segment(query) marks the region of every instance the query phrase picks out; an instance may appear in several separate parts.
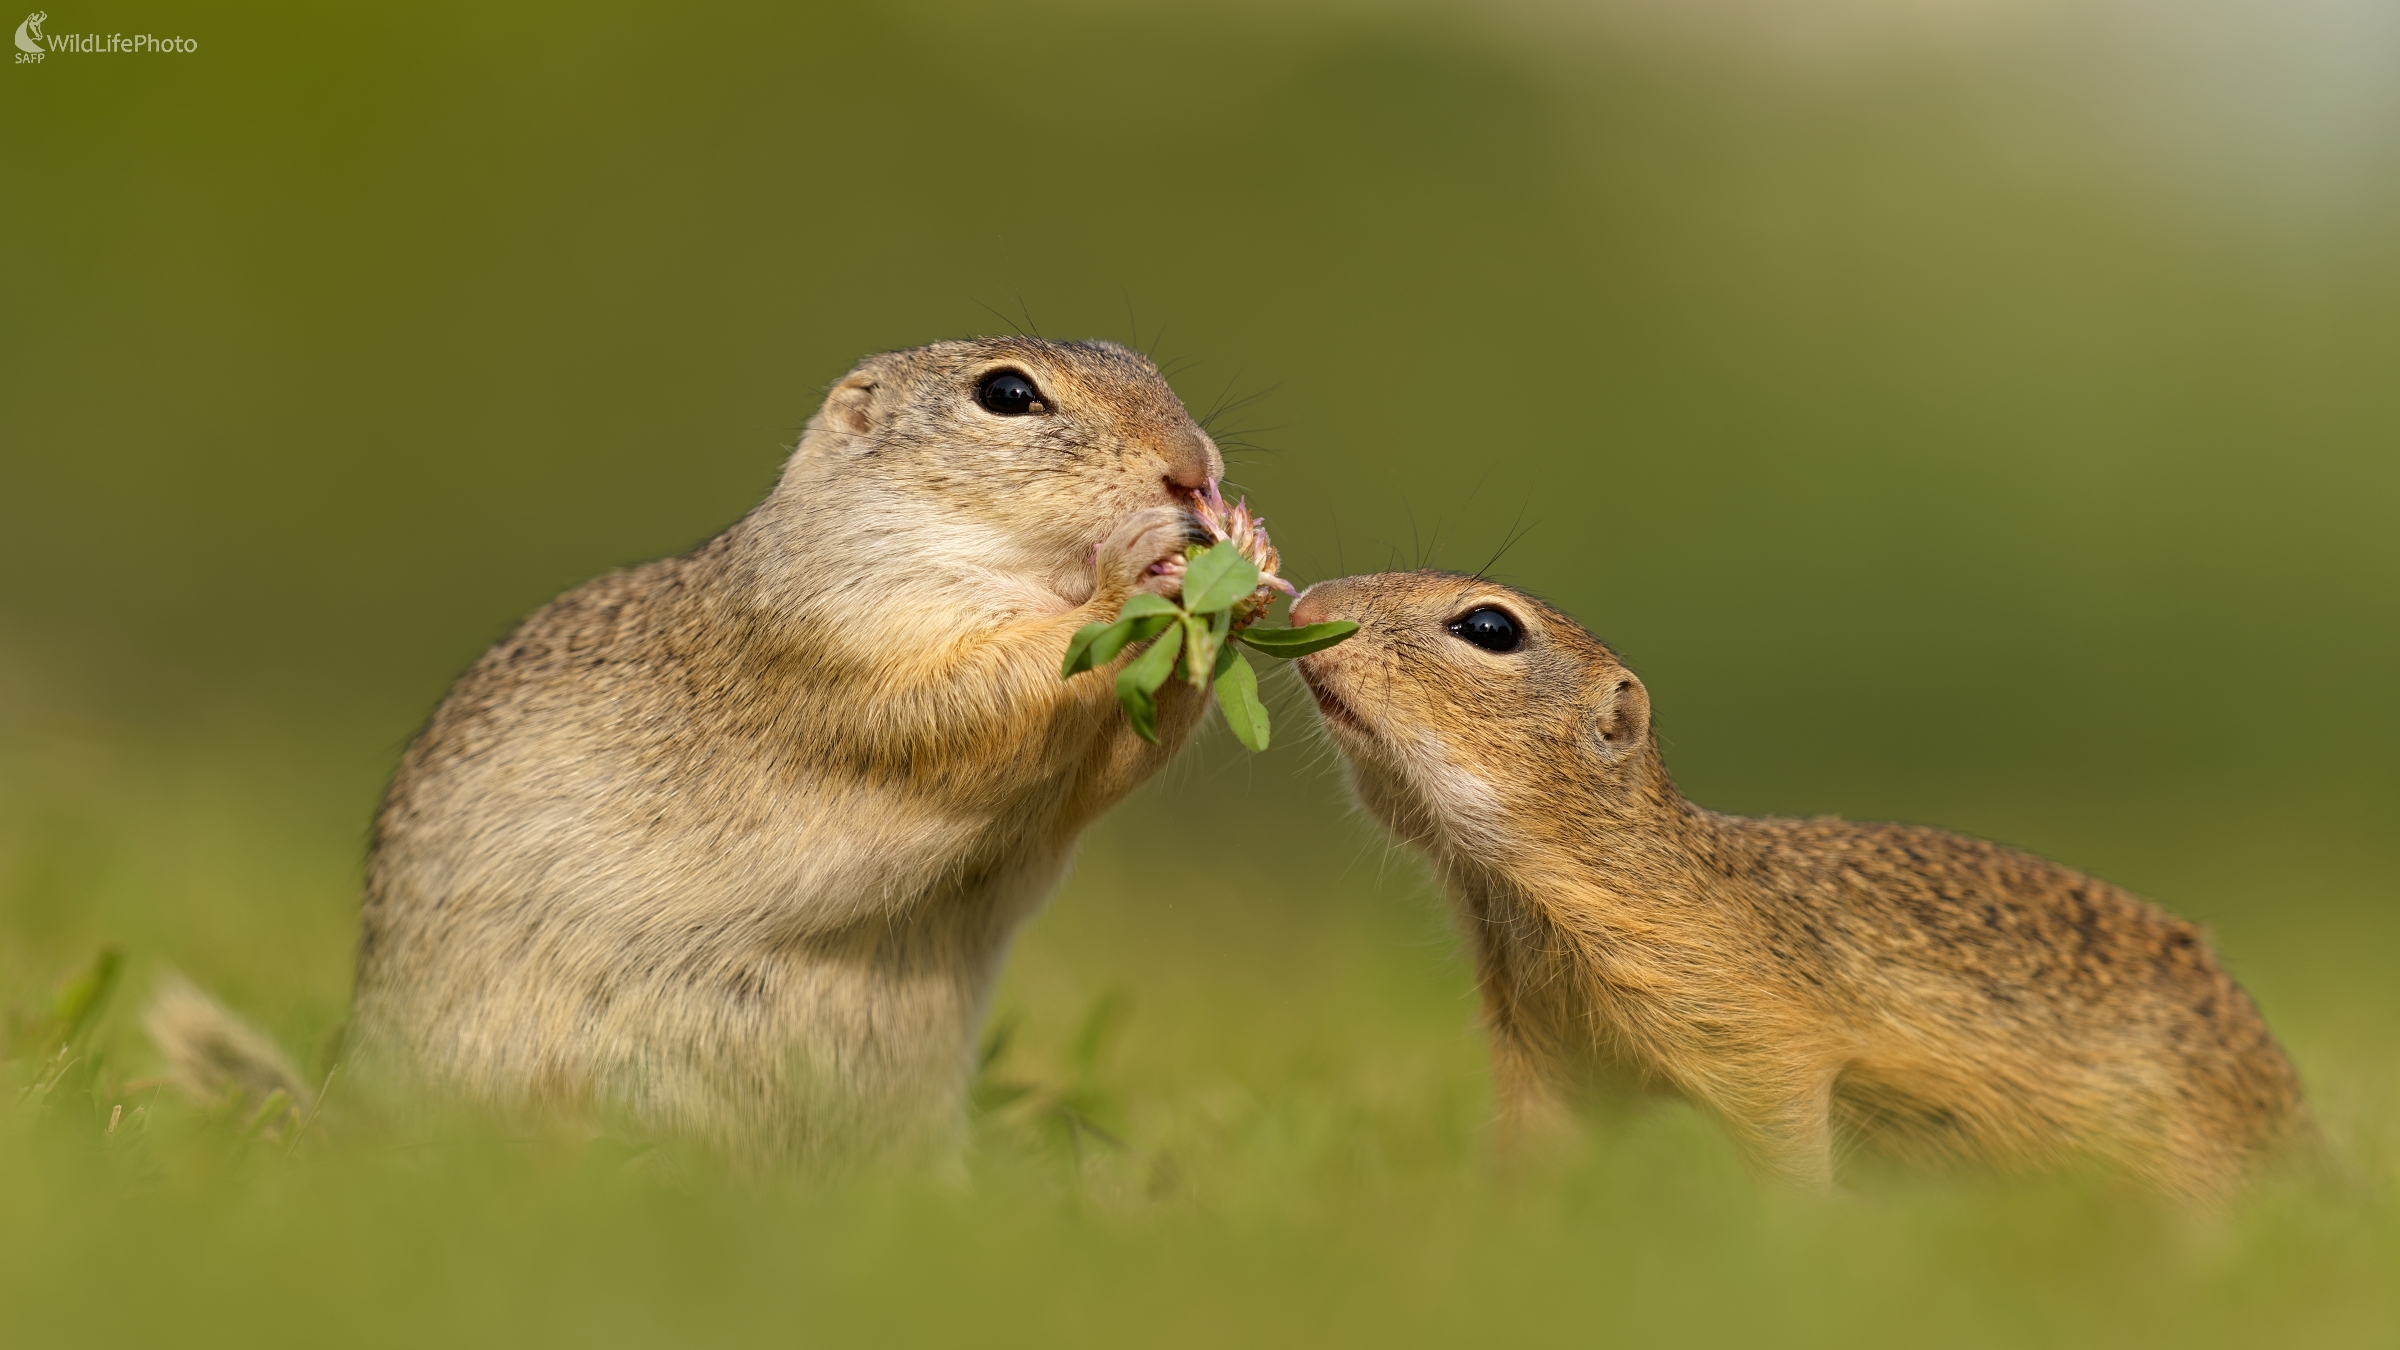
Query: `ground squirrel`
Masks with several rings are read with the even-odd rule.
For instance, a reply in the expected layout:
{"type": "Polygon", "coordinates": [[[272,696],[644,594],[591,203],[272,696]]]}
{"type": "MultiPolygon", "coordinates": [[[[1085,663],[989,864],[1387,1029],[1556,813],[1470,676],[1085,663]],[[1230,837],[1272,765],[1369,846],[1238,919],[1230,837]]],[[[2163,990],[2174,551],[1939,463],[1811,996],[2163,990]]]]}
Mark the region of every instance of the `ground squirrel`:
{"type": "Polygon", "coordinates": [[[949,1139],[960,1122],[974,1034],[1008,939],[1060,877],[1081,829],[1167,761],[1202,713],[1202,696],[1177,682],[1161,693],[1157,745],[1130,731],[1105,671],[1062,682],[1059,661],[1080,625],[1112,618],[1130,593],[1174,588],[1158,568],[1187,544],[1189,496],[1222,475],[1220,453],[1147,359],[1118,345],[1011,338],[945,343],[868,358],[833,387],[763,505],[693,553],[616,572],[567,593],[528,619],[463,675],[406,753],[375,823],[349,1045],[362,1067],[508,1109],[593,1109],[755,1156],[949,1139]]]}
{"type": "Polygon", "coordinates": [[[1704,810],[1681,797],[1661,764],[1644,685],[1574,619],[1519,592],[1472,577],[1417,571],[1343,579],[1311,587],[1293,607],[1294,623],[1356,620],[1358,636],[1298,662],[1363,805],[1430,860],[1472,944],[1507,1132],[1518,1137],[1556,1126],[1578,1093],[1613,1083],[1681,1094],[1721,1118],[1757,1165],[1811,1185],[1829,1184],[1837,1152],[1854,1145],[1903,1158],[2031,1170],[2095,1158],[2181,1196],[2216,1197],[2309,1124],[2294,1071],[2252,1004],[2192,926],[2119,888],[2015,849],[1938,830],[1900,825],[1741,817],[1704,810]]]}

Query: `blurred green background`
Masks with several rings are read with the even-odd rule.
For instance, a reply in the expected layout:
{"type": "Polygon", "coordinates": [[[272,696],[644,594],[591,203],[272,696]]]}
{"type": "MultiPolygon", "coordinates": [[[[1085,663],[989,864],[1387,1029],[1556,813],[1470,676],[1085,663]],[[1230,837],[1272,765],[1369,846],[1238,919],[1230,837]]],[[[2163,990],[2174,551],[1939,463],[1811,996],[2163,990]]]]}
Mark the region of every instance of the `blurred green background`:
{"type": "Polygon", "coordinates": [[[191,35],[192,56],[56,55],[0,79],[0,996],[31,1017],[106,942],[130,960],[65,1092],[22,1056],[0,1165],[0,1315],[42,1345],[77,1340],[1146,1343],[2391,1344],[2400,1337],[2400,830],[2400,12],[2362,0],[1699,0],[1695,3],[1029,3],[1006,7],[204,6],[113,0],[54,12],[47,31],[191,35]],[[1830,1203],[1757,1193],[1709,1124],[1670,1106],[1611,1122],[1570,1176],[1527,1188],[1492,1177],[1470,985],[1421,873],[1357,817],[1288,685],[1275,749],[1252,760],[1218,728],[1090,838],[1074,877],[1021,941],[997,1005],[1008,1039],[966,1189],[766,1187],[554,1142],[268,1149],[145,1091],[137,998],[164,963],[189,971],[308,1058],[343,1017],[364,826],[401,745],[466,662],[560,588],[709,537],[761,496],[823,387],[867,351],[1016,326],[1154,345],[1196,413],[1221,408],[1234,468],[1303,579],[1421,562],[1494,572],[1570,608],[1644,674],[1678,781],[1712,807],[1935,822],[2054,854],[2206,922],[2295,1055],[2352,1174],[2210,1218],[2162,1213],[2103,1188],[1872,1179],[1830,1203]],[[1253,854],[1289,864],[1272,887],[1238,877],[1253,854]]]}

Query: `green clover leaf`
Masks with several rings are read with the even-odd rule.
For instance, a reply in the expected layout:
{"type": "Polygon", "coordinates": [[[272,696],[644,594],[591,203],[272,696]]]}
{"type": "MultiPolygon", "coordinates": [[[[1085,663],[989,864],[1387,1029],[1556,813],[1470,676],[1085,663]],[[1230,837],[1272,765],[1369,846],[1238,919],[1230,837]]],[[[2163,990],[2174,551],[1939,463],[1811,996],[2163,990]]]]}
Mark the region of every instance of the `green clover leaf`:
{"type": "Polygon", "coordinates": [[[1268,655],[1289,659],[1329,648],[1347,639],[1358,631],[1359,625],[1352,621],[1338,620],[1296,628],[1276,629],[1249,628],[1239,635],[1241,641],[1268,655]]]}
{"type": "Polygon", "coordinates": [[[1260,570],[1230,541],[1215,544],[1188,562],[1183,585],[1183,608],[1189,613],[1196,615],[1227,609],[1253,592],[1259,584],[1260,570]]]}
{"type": "Polygon", "coordinates": [[[1215,695],[1220,709],[1237,740],[1253,752],[1263,751],[1269,744],[1270,725],[1267,711],[1259,698],[1256,674],[1245,659],[1227,647],[1230,663],[1221,663],[1221,672],[1215,682],[1215,695]]]}

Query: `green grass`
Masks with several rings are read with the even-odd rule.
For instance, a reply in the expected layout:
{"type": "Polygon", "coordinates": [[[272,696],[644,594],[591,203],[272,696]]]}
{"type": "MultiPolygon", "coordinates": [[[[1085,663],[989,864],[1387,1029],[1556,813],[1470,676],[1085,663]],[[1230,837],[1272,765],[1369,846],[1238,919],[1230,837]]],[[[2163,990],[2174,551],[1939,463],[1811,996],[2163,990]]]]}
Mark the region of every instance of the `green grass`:
{"type": "MultiPolygon", "coordinates": [[[[300,1048],[323,1044],[341,1017],[350,858],[292,823],[325,813],[285,762],[222,778],[85,744],[9,747],[11,901],[9,970],[20,1026],[81,986],[40,972],[110,933],[131,951],[121,989],[73,1034],[74,1062],[58,1073],[31,1036],[7,1072],[16,1103],[0,1142],[0,1301],[24,1341],[291,1343],[576,1343],[1433,1344],[1466,1342],[2057,1345],[2385,1345],[2400,1326],[2400,1213],[2385,933],[2364,957],[2358,930],[2310,924],[2234,952],[2300,1058],[2351,1173],[2273,1183],[2226,1215],[2189,1215],[2091,1178],[2018,1185],[1861,1172],[1832,1200],[1761,1191],[1711,1123],[1671,1103],[1632,1108],[1597,1126],[1559,1173],[1503,1180],[1488,1159],[1488,1088],[1465,975],[1416,871],[1338,817],[1303,855],[1292,892],[1227,898],[1207,877],[1142,878],[1159,832],[1225,816],[1242,754],[1221,738],[1099,831],[1071,882],[1022,943],[1005,982],[967,1181],[880,1176],[844,1183],[728,1176],[705,1158],[612,1136],[501,1138],[468,1126],[401,1139],[332,1105],[297,1141],[260,1139],[237,1113],[202,1111],[138,1080],[156,1066],[133,1017],[143,985],[171,957],[300,1048]]],[[[2193,863],[2243,885],[2236,848],[2193,863]]]]}
{"type": "Polygon", "coordinates": [[[196,35],[192,58],[65,58],[0,71],[0,897],[0,1009],[13,1009],[0,1154],[0,1343],[1608,1343],[2388,1346],[2400,1340],[2400,702],[2400,454],[2400,63],[2364,8],[2235,0],[2196,20],[2133,0],[1953,6],[1674,4],[1092,4],[322,6],[156,3],[54,17],[52,29],[196,35]],[[705,539],[756,501],[822,389],[863,352],[1005,326],[1156,343],[1188,404],[1208,411],[1300,580],[1402,563],[1497,567],[1585,620],[1644,676],[1677,781],[1713,808],[1937,823],[2054,855],[2204,922],[2291,1051],[2349,1175],[2272,1186],[2229,1215],[2173,1213],[2088,1179],[2021,1185],[1863,1173],[1831,1201],[1761,1192],[1710,1123],[1667,1103],[1606,1120],[1559,1176],[1495,1178],[1472,993],[1436,896],[1349,808],[1285,672],[1265,679],[1275,745],[1253,758],[1216,733],[1094,831],[1071,878],[1010,959],[967,1179],[751,1183],[631,1140],[393,1139],[332,1110],[289,1149],[154,1092],[136,1013],[163,967],[188,972],[319,1070],[346,1005],[365,824],[401,744],[475,653],[562,587],[705,539]],[[61,1067],[26,1029],[109,946],[123,973],[61,1067]],[[1279,864],[1273,886],[1208,874],[1229,838],[1279,864]]]}

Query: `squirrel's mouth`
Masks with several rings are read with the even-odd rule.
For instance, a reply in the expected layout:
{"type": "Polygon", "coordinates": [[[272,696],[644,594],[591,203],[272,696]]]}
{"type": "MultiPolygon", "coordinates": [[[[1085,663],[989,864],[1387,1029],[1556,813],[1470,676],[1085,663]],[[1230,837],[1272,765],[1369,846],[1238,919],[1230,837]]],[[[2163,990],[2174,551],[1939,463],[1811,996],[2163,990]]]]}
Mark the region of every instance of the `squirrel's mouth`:
{"type": "Polygon", "coordinates": [[[1303,683],[1310,693],[1326,722],[1360,735],[1369,735],[1368,728],[1348,705],[1316,678],[1313,678],[1305,660],[1298,664],[1303,683]]]}

